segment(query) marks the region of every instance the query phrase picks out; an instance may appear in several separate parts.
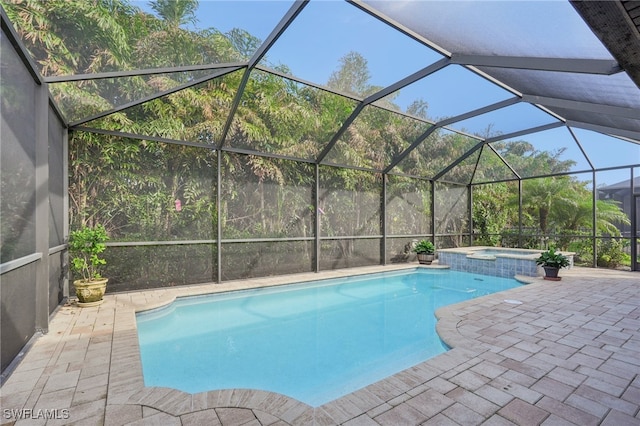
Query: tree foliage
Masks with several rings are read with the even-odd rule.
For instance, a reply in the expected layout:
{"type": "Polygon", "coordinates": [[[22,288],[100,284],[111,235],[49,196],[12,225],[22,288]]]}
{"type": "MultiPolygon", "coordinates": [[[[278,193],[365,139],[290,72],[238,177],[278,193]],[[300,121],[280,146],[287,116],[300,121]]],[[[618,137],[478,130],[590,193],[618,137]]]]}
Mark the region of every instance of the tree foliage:
{"type": "Polygon", "coordinates": [[[198,7],[198,0],[155,0],[150,2],[151,8],[170,26],[177,27],[191,23],[195,23],[197,19],[195,13],[198,7]]]}
{"type": "MultiPolygon", "coordinates": [[[[320,217],[320,235],[338,239],[329,256],[350,256],[356,249],[347,237],[380,235],[382,231],[381,203],[386,203],[388,228],[397,235],[440,233],[456,235],[448,244],[460,244],[468,226],[466,184],[499,176],[512,176],[503,159],[525,176],[568,172],[573,163],[561,159],[563,152],[536,151],[527,141],[493,143],[497,155],[482,147],[441,176],[445,183],[436,190],[436,230],[431,229],[431,178],[442,173],[454,160],[477,148],[478,140],[439,128],[425,136],[430,126],[428,104],[420,98],[407,108],[412,117],[396,113],[395,94],[365,108],[336,141],[332,139],[357,107],[357,101],[264,71],[252,70],[241,94],[244,69],[214,78],[212,71],[180,72],[50,85],[53,94],[70,120],[79,120],[155,94],[165,95],[89,122],[86,126],[172,140],[196,146],[137,140],[84,131],[73,131],[70,136],[69,185],[71,228],[104,224],[114,241],[163,241],[214,240],[220,227],[224,239],[293,237],[309,238],[315,235],[315,218],[320,217]],[[307,162],[316,160],[330,142],[335,144],[324,160],[329,164],[345,164],[354,168],[320,166],[320,194],[315,194],[316,169],[307,162]],[[420,137],[425,140],[393,169],[405,177],[379,174],[420,137]],[[214,151],[219,147],[255,152],[250,155],[214,151]],[[381,200],[383,179],[388,179],[387,200],[381,200]],[[237,95],[240,103],[229,123],[229,115],[237,95]],[[208,75],[212,78],[195,85],[189,84],[208,75]],[[281,160],[278,156],[293,157],[303,161],[281,160]],[[170,91],[180,85],[188,85],[181,91],[170,91]],[[218,192],[218,170],[222,178],[218,192]]],[[[146,13],[124,0],[13,0],[4,6],[45,76],[189,65],[229,63],[248,60],[262,42],[239,27],[224,33],[215,28],[192,30],[188,26],[196,21],[197,0],[155,0],[149,4],[157,16],[146,13]]],[[[562,230],[575,232],[588,227],[589,193],[581,182],[567,176],[524,181],[524,226],[536,227],[543,237],[562,230]]],[[[484,244],[499,244],[497,234],[518,224],[515,185],[503,183],[474,189],[473,228],[484,244]]],[[[327,87],[360,99],[376,92],[365,57],[356,52],[348,52],[331,75],[327,87]]],[[[616,206],[598,201],[598,232],[612,233],[622,217],[616,206]]],[[[170,273],[158,263],[155,269],[170,273]]],[[[310,262],[313,252],[303,254],[310,262]]]]}
{"type": "Polygon", "coordinates": [[[340,67],[332,73],[327,83],[327,86],[338,91],[352,95],[364,97],[374,92],[376,88],[370,85],[370,73],[368,67],[367,61],[361,54],[351,51],[340,59],[340,67]]]}

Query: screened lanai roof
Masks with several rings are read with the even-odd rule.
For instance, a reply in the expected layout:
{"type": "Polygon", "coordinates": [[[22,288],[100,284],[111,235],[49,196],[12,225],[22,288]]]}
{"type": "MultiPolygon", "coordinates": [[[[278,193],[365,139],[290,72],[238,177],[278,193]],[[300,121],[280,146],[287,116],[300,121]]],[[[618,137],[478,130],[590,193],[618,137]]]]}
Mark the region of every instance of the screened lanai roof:
{"type": "MultiPolygon", "coordinates": [[[[391,173],[417,175],[405,165],[415,156],[435,156],[419,173],[422,178],[452,180],[465,184],[553,175],[555,169],[535,170],[512,164],[501,153],[505,143],[526,140],[535,150],[556,152],[562,160],[571,160],[571,173],[640,165],[640,39],[637,2],[495,1],[215,1],[200,1],[194,14],[179,22],[180,29],[133,46],[119,46],[136,58],[136,68],[118,66],[117,60],[99,68],[100,52],[86,50],[82,44],[73,45],[69,55],[93,66],[55,70],[42,52],[32,48],[33,60],[51,87],[52,96],[71,128],[91,128],[119,135],[119,130],[103,120],[116,112],[133,121],[147,101],[187,88],[206,88],[210,80],[232,85],[233,99],[225,103],[207,123],[200,123],[208,137],[177,137],[141,123],[138,133],[146,138],[202,144],[215,148],[276,156],[391,173]],[[308,135],[309,143],[297,146],[295,152],[274,144],[261,143],[239,137],[231,130],[239,116],[248,117],[255,91],[246,89],[274,77],[291,86],[349,99],[349,107],[335,117],[329,132],[308,135]],[[375,115],[407,124],[405,134],[366,138],[358,143],[368,144],[372,158],[355,160],[349,153],[354,140],[348,136],[350,127],[375,115]],[[457,159],[437,162],[438,150],[428,146],[434,132],[457,139],[459,148],[457,159]],[[196,31],[212,44],[203,44],[196,55],[185,53],[180,37],[196,31]],[[82,104],[68,94],[87,86],[89,80],[100,97],[82,104]],[[119,97],[108,94],[116,87],[126,87],[142,77],[146,82],[145,90],[119,97]],[[220,54],[217,36],[230,40],[234,48],[230,54],[220,54]],[[450,173],[462,166],[470,171],[465,173],[450,173]],[[167,76],[175,83],[168,85],[161,77],[167,76]]],[[[159,16],[151,1],[130,1],[130,7],[117,12],[130,17],[130,25],[159,16]]],[[[72,25],[73,17],[91,13],[90,5],[86,11],[72,11],[50,28],[62,37],[70,31],[100,32],[80,24],[72,25]]],[[[275,113],[273,127],[291,125],[275,113]]],[[[118,33],[111,33],[109,42],[118,46],[118,33]]],[[[16,25],[18,33],[24,35],[26,30],[16,25]]]]}

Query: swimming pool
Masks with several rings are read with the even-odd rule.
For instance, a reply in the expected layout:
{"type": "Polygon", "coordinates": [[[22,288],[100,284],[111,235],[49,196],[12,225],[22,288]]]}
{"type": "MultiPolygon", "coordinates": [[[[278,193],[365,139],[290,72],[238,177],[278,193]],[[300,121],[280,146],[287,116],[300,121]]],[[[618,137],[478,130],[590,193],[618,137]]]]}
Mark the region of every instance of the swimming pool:
{"type": "Polygon", "coordinates": [[[319,406],[426,360],[447,350],[436,333],[434,311],[439,307],[502,290],[519,286],[517,280],[477,275],[457,271],[415,269],[383,273],[179,299],[166,307],[136,314],[145,386],[169,387],[192,393],[221,389],[258,389],[281,393],[313,406],[319,406]]]}

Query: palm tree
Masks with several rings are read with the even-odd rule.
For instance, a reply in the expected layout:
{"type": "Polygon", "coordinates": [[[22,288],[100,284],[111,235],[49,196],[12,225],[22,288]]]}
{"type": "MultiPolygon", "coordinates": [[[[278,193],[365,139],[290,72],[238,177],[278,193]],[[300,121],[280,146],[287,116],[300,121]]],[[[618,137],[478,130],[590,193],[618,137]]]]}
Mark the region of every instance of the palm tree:
{"type": "Polygon", "coordinates": [[[561,205],[568,207],[572,207],[576,205],[575,193],[568,177],[551,177],[524,181],[523,192],[523,207],[537,217],[538,225],[543,235],[547,236],[550,229],[550,218],[554,207],[561,205]]]}
{"type": "Polygon", "coordinates": [[[596,203],[596,224],[598,235],[603,235],[620,236],[621,234],[617,224],[621,224],[630,225],[631,221],[624,211],[620,208],[619,203],[613,200],[598,200],[596,203]]]}
{"type": "MultiPolygon", "coordinates": [[[[591,229],[593,226],[593,208],[592,191],[587,187],[590,182],[582,182],[575,180],[569,182],[570,191],[574,201],[571,203],[554,203],[551,214],[556,227],[564,231],[580,231],[580,229],[591,229]]],[[[596,215],[596,235],[620,236],[620,231],[616,224],[630,224],[630,220],[623,210],[620,209],[619,203],[613,200],[597,200],[595,205],[596,215]]]]}
{"type": "Polygon", "coordinates": [[[156,0],[149,3],[151,7],[158,15],[162,19],[170,26],[176,28],[190,23],[194,25],[197,21],[196,14],[199,4],[198,0],[156,0]]]}

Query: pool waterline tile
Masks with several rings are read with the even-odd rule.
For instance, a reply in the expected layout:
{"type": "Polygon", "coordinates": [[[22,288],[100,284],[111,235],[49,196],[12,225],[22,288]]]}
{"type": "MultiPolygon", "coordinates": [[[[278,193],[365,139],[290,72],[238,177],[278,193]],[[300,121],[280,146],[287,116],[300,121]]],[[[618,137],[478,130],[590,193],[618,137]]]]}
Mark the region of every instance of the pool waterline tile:
{"type": "MultiPolygon", "coordinates": [[[[401,271],[361,275],[354,279],[316,280],[302,284],[177,299],[164,309],[156,309],[139,313],[137,322],[146,385],[175,387],[186,392],[198,392],[219,387],[258,387],[284,393],[316,406],[344,395],[344,388],[355,389],[421,362],[446,350],[435,332],[435,319],[428,309],[518,286],[518,281],[470,274],[457,271],[435,272],[414,268],[401,271]],[[290,372],[306,368],[317,373],[302,375],[292,382],[280,364],[287,365],[290,372]],[[310,340],[303,345],[296,345],[282,353],[282,348],[301,336],[310,336],[310,340]],[[176,374],[171,366],[177,366],[187,374],[176,374]],[[369,366],[365,371],[358,367],[364,362],[369,366]],[[371,325],[379,323],[385,326],[372,329],[371,325]],[[344,347],[351,347],[351,352],[344,353],[344,347]],[[250,332],[254,328],[260,331],[260,335],[250,332]],[[335,377],[326,382],[324,376],[335,377]],[[257,352],[252,348],[263,348],[257,352]]],[[[403,380],[410,382],[419,380],[404,372],[403,380]]]]}
{"type": "MultiPolygon", "coordinates": [[[[448,266],[454,270],[503,277],[511,278],[517,275],[532,277],[542,276],[543,272],[541,267],[536,264],[536,260],[541,252],[540,250],[532,250],[479,246],[442,249],[438,250],[439,263],[448,266]]],[[[570,260],[569,268],[573,267],[573,252],[563,252],[570,260]]]]}

